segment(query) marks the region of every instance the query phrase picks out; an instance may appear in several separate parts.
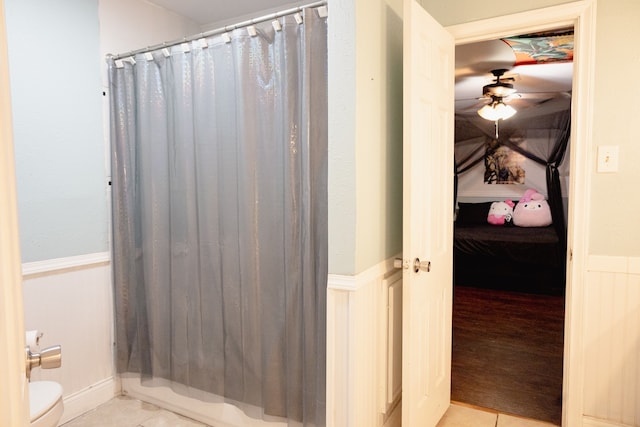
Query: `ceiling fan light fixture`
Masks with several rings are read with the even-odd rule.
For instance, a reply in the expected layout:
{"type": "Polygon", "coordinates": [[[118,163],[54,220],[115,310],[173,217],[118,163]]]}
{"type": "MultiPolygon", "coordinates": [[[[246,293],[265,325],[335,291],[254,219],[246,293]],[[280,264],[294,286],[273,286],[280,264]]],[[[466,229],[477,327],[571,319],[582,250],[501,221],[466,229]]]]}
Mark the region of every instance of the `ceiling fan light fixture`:
{"type": "Polygon", "coordinates": [[[478,110],[478,114],[483,118],[490,121],[505,120],[511,117],[518,112],[512,106],[504,104],[503,99],[495,99],[491,103],[484,106],[478,110]]]}

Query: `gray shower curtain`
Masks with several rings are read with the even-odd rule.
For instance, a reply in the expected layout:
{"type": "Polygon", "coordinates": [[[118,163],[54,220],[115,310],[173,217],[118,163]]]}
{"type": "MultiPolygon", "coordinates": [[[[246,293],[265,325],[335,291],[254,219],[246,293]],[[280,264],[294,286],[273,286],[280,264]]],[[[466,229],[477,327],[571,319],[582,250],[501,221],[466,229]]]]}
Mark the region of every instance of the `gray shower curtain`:
{"type": "Polygon", "coordinates": [[[182,46],[135,55],[134,60],[108,61],[110,82],[113,204],[113,252],[118,372],[139,373],[146,384],[169,384],[175,391],[193,396],[209,392],[242,407],[249,415],[287,419],[290,425],[321,426],[325,424],[325,333],[327,261],[327,149],[326,20],[314,9],[305,9],[301,25],[291,15],[280,19],[282,30],[277,32],[269,21],[255,26],[255,36],[243,27],[230,33],[231,42],[220,35],[182,46]]]}

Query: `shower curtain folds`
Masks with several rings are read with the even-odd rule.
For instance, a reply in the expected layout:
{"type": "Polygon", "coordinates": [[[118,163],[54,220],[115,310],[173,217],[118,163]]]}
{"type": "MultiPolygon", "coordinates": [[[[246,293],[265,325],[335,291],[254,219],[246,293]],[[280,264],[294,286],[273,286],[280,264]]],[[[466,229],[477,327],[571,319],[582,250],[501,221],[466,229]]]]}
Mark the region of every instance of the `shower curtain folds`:
{"type": "Polygon", "coordinates": [[[167,384],[179,393],[196,396],[205,391],[237,405],[250,415],[285,420],[292,426],[323,426],[325,422],[325,337],[327,258],[327,122],[326,21],[313,9],[305,9],[302,25],[291,16],[281,18],[282,30],[277,32],[269,22],[255,26],[257,34],[252,36],[243,28],[232,31],[230,43],[220,35],[207,38],[206,46],[198,43],[135,55],[133,62],[108,59],[110,86],[113,204],[113,257],[115,290],[117,365],[119,373],[137,373],[147,385],[167,384]]]}

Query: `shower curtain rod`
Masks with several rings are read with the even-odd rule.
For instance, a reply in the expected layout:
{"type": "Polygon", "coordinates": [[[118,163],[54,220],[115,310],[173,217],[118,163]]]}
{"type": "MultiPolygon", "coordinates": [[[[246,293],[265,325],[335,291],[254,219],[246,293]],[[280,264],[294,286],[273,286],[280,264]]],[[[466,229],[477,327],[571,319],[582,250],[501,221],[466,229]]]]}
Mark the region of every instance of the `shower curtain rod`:
{"type": "Polygon", "coordinates": [[[166,42],[116,55],[108,54],[107,57],[116,60],[135,56],[137,54],[144,53],[164,48],[170,47],[200,39],[232,31],[236,29],[245,27],[272,20],[301,11],[307,8],[326,6],[328,1],[323,0],[269,14],[235,24],[229,25],[216,29],[200,33],[196,35],[186,37],[177,40],[166,42]]]}

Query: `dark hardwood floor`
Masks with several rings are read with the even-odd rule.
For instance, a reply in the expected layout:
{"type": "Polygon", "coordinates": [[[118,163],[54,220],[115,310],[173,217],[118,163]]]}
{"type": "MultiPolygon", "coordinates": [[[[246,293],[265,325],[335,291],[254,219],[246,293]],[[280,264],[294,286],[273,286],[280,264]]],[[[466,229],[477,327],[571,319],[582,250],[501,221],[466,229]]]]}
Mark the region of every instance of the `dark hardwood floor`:
{"type": "Polygon", "coordinates": [[[545,421],[561,425],[564,310],[564,296],[539,295],[507,291],[454,286],[452,368],[452,400],[512,414],[545,421]]]}

